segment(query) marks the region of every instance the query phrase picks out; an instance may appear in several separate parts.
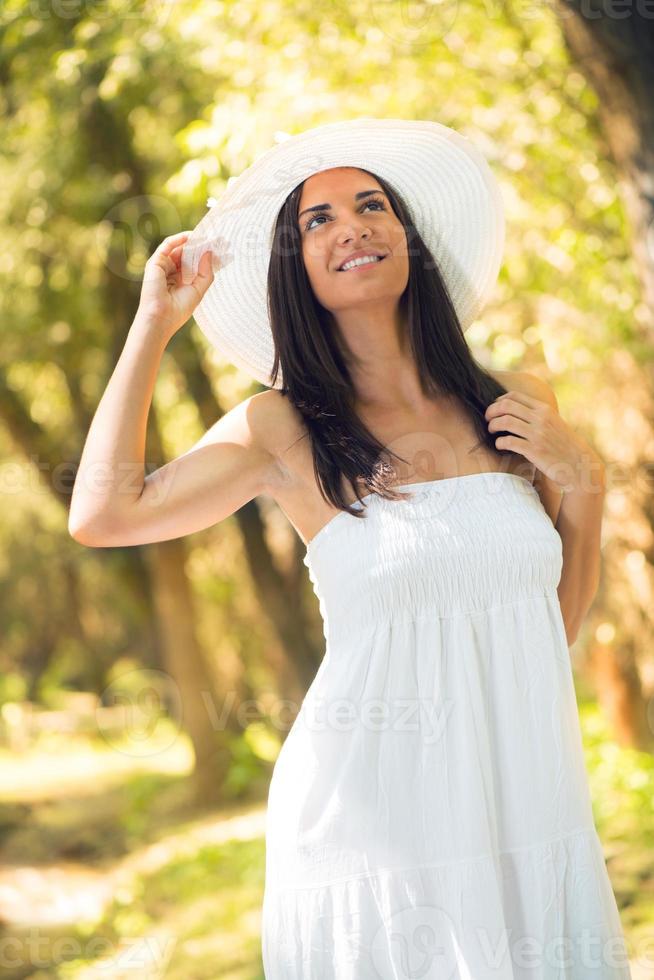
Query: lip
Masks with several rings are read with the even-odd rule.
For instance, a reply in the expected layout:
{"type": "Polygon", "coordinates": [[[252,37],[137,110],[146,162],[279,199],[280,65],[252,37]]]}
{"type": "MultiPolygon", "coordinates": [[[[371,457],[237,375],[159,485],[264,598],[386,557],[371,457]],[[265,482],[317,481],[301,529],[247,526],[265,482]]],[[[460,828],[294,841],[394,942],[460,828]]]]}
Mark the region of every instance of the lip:
{"type": "MultiPolygon", "coordinates": [[[[387,253],[381,253],[375,250],[360,250],[343,259],[335,271],[343,271],[342,266],[355,259],[370,256],[376,256],[382,261],[387,257],[387,253]]],[[[355,267],[356,268],[366,268],[366,265],[355,267]]],[[[380,264],[378,263],[374,263],[371,265],[380,264]]],[[[354,269],[346,271],[355,271],[354,269]]]]}

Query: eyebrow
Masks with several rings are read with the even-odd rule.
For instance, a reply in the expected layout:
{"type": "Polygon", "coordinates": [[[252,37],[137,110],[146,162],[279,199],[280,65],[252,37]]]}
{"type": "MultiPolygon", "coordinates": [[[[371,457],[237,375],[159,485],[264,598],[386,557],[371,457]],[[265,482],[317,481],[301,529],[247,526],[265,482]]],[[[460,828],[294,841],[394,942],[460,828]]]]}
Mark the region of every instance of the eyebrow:
{"type": "MultiPolygon", "coordinates": [[[[387,197],[387,195],[382,191],[378,189],[374,189],[372,190],[360,191],[354,195],[354,200],[357,201],[370,195],[377,194],[387,197]]],[[[319,204],[303,210],[298,216],[298,221],[306,212],[313,212],[325,210],[331,210],[331,206],[328,202],[323,204],[319,204]]]]}

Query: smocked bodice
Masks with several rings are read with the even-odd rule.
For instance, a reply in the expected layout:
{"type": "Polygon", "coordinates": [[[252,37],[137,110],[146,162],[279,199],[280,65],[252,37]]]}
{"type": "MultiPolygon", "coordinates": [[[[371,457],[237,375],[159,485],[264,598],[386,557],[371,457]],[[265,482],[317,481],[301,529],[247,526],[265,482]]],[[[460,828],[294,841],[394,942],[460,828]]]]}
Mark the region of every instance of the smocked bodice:
{"type": "Polygon", "coordinates": [[[410,490],[412,497],[394,502],[369,493],[354,509],[366,509],[364,519],[340,511],[309,542],[304,560],[320,605],[326,639],[331,643],[400,619],[418,619],[423,615],[448,617],[472,614],[528,597],[556,593],[562,570],[562,543],[532,484],[525,478],[508,472],[490,472],[397,486],[397,490],[410,490]]]}

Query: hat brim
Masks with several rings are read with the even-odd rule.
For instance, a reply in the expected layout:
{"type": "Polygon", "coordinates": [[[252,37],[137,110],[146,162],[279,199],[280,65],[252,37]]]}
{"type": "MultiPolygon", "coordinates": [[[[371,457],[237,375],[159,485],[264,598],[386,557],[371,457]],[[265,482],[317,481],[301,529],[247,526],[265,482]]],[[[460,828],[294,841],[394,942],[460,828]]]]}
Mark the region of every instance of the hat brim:
{"type": "MultiPolygon", "coordinates": [[[[288,138],[266,151],[238,177],[232,178],[224,192],[191,232],[182,251],[182,281],[194,279],[202,252],[210,245],[214,257],[214,281],[192,314],[208,340],[228,361],[269,387],[274,347],[267,311],[267,279],[274,228],[280,208],[292,190],[311,175],[334,167],[353,166],[376,173],[402,196],[414,224],[436,260],[464,331],[477,318],[495,285],[503,256],[505,230],[504,207],[499,185],[484,155],[472,142],[453,129],[434,121],[361,118],[322,125],[288,138]]],[[[275,388],[284,383],[281,366],[275,388]]]]}

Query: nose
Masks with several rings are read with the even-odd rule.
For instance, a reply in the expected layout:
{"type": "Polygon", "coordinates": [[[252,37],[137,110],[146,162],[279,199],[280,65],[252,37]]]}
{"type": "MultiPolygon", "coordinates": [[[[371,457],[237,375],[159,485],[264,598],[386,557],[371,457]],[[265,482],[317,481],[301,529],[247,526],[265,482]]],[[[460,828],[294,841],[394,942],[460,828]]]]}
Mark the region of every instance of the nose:
{"type": "MultiPolygon", "coordinates": [[[[351,229],[358,227],[354,222],[350,226],[350,232],[348,233],[346,229],[339,235],[338,240],[340,242],[349,242],[354,236],[356,239],[356,231],[353,233],[351,229]]],[[[359,223],[358,230],[359,235],[363,238],[370,237],[371,232],[369,227],[363,221],[359,223]]]]}

